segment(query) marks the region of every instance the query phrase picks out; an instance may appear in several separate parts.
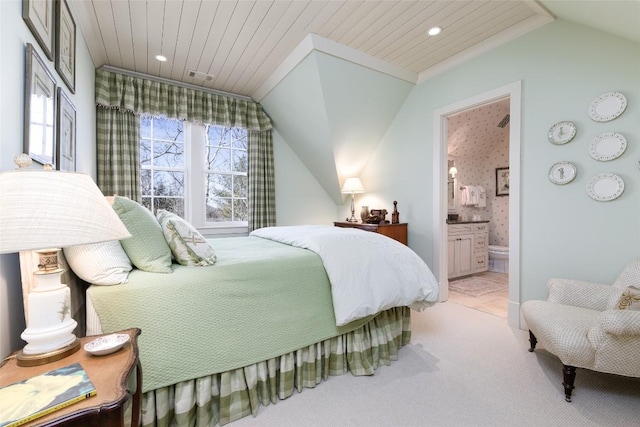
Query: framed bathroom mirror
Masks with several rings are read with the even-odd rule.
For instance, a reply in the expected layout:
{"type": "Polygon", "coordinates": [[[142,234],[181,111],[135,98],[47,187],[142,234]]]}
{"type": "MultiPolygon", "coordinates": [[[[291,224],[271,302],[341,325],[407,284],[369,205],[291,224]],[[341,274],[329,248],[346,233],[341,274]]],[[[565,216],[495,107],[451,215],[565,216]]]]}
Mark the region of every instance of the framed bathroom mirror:
{"type": "Polygon", "coordinates": [[[455,166],[455,162],[452,160],[448,160],[447,171],[447,198],[448,214],[457,213],[457,201],[456,180],[455,175],[450,173],[451,168],[455,166]]]}

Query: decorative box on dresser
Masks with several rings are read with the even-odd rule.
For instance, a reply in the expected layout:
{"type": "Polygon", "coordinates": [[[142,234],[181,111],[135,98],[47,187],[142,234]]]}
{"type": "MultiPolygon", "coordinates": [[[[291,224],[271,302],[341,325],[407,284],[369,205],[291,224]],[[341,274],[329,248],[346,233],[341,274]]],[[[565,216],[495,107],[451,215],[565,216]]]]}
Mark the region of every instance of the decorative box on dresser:
{"type": "Polygon", "coordinates": [[[350,222],[334,222],[334,226],[345,228],[355,228],[377,233],[387,236],[396,240],[405,245],[408,245],[408,224],[406,223],[390,224],[392,223],[382,224],[354,223],[350,222]]]}
{"type": "Polygon", "coordinates": [[[481,222],[460,222],[448,223],[448,277],[449,279],[489,270],[488,269],[488,221],[481,222]]]}
{"type": "Polygon", "coordinates": [[[44,365],[24,367],[17,365],[15,357],[9,356],[0,366],[0,388],[74,363],[80,363],[97,390],[96,395],[33,420],[23,425],[31,427],[36,426],[96,427],[100,426],[119,427],[139,425],[142,389],[142,372],[138,355],[137,338],[141,331],[138,327],[118,332],[119,334],[129,334],[130,340],[124,347],[113,353],[102,356],[92,356],[84,349],[83,345],[99,337],[95,336],[81,338],[81,349],[62,359],[44,365]],[[131,420],[125,420],[125,413],[130,405],[131,420]]]}

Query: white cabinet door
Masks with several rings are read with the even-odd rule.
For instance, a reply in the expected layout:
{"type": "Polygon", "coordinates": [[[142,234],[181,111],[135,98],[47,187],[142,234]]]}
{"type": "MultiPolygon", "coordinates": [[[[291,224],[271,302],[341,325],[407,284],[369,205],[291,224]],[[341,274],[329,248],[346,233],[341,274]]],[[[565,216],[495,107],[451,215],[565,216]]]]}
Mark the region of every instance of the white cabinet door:
{"type": "Polygon", "coordinates": [[[473,273],[474,267],[474,258],[473,235],[454,235],[448,237],[448,277],[452,278],[473,273]]]}

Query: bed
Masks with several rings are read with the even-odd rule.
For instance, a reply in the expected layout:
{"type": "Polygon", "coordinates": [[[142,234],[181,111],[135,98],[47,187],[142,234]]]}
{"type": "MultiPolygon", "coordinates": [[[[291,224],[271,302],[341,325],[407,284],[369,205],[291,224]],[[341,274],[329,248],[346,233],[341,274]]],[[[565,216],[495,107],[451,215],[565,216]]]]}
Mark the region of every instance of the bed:
{"type": "Polygon", "coordinates": [[[397,359],[398,350],[410,340],[410,307],[421,310],[437,301],[437,283],[426,265],[407,247],[385,236],[354,229],[313,226],[309,227],[271,227],[253,232],[250,236],[210,239],[205,243],[215,249],[215,264],[196,267],[181,265],[173,260],[168,273],[156,273],[134,268],[127,274],[126,283],[114,286],[90,285],[86,292],[86,335],[112,332],[137,326],[143,331],[138,341],[143,373],[143,425],[223,425],[248,415],[256,416],[260,405],[265,406],[317,385],[334,374],[372,375],[377,368],[397,359]],[[385,277],[397,277],[400,269],[410,272],[400,281],[386,281],[385,277]],[[349,252],[359,248],[348,260],[335,249],[341,247],[349,252]],[[351,303],[335,296],[351,292],[351,303]],[[381,288],[394,289],[388,297],[381,296],[381,288]],[[335,282],[346,283],[346,289],[338,289],[335,282]],[[367,288],[350,286],[357,281],[367,288]],[[371,279],[370,270],[382,280],[371,279]],[[407,282],[415,282],[405,289],[407,282]]]}

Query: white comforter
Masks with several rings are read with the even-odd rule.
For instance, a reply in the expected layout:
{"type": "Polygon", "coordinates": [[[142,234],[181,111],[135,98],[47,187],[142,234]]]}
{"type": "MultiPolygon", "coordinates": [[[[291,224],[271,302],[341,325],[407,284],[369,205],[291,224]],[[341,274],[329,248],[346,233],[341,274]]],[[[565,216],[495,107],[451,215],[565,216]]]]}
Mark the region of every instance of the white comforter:
{"type": "Polygon", "coordinates": [[[437,281],[428,267],[420,257],[408,247],[386,236],[357,229],[326,226],[305,225],[307,226],[269,227],[253,231],[250,235],[272,240],[313,251],[320,256],[331,283],[333,302],[337,326],[344,325],[354,320],[397,306],[408,306],[419,311],[434,304],[437,300],[438,290],[437,281]]]}

